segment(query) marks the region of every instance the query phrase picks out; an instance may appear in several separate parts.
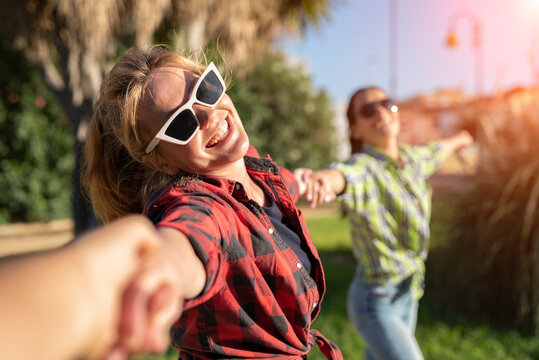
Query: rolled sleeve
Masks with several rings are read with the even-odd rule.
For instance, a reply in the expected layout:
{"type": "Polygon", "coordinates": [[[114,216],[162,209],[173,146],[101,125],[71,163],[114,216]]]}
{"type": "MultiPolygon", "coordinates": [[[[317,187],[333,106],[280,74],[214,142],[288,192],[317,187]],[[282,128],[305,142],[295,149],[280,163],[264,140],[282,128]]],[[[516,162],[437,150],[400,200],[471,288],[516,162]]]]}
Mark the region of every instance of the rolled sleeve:
{"type": "Polygon", "coordinates": [[[295,203],[297,202],[299,198],[298,185],[297,181],[292,172],[285,168],[281,168],[280,170],[281,172],[282,178],[288,191],[289,192],[293,202],[295,203]]]}
{"type": "Polygon", "coordinates": [[[357,195],[359,189],[364,183],[365,166],[361,163],[348,163],[336,162],[328,165],[327,168],[339,171],[343,176],[345,180],[345,189],[337,196],[337,200],[340,201],[346,210],[352,210],[356,208],[357,195]]]}
{"type": "Polygon", "coordinates": [[[433,141],[421,146],[409,147],[408,146],[404,148],[410,159],[416,166],[420,173],[426,178],[432,175],[441,165],[445,161],[447,156],[443,150],[443,148],[439,142],[433,141]]]}
{"type": "Polygon", "coordinates": [[[161,221],[157,224],[158,228],[166,227],[173,228],[183,233],[189,240],[195,252],[203,264],[206,272],[206,283],[201,293],[195,298],[186,301],[183,308],[187,309],[196,306],[215,295],[222,287],[225,280],[223,275],[223,255],[228,243],[231,223],[230,218],[223,207],[216,198],[203,194],[192,194],[175,197],[174,201],[166,210],[161,221]]]}

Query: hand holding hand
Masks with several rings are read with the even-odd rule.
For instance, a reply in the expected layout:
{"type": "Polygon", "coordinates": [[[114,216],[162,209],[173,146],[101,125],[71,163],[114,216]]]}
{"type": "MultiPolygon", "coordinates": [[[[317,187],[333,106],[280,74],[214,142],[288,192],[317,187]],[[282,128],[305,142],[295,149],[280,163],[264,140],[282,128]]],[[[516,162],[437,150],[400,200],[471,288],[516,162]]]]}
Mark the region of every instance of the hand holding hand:
{"type": "Polygon", "coordinates": [[[124,359],[128,356],[164,352],[169,346],[169,330],[172,323],[180,316],[183,302],[178,286],[177,277],[173,267],[161,255],[166,251],[162,250],[161,254],[157,253],[145,261],[143,267],[134,277],[123,294],[117,342],[112,346],[107,355],[106,360],[124,359]]]}
{"type": "Polygon", "coordinates": [[[308,168],[298,168],[293,171],[293,175],[295,176],[296,180],[298,183],[298,188],[299,196],[303,198],[306,194],[308,184],[311,180],[313,172],[313,170],[308,168]]]}
{"type": "Polygon", "coordinates": [[[169,342],[168,330],[175,319],[179,317],[182,303],[174,273],[161,256],[164,251],[162,237],[148,219],[142,216],[129,216],[113,222],[80,238],[73,243],[74,250],[88,266],[87,278],[91,297],[90,301],[96,317],[94,326],[86,346],[90,349],[84,354],[89,358],[124,359],[131,355],[162,352],[167,349],[169,342]]]}
{"type": "Polygon", "coordinates": [[[315,172],[307,168],[299,168],[293,171],[298,182],[300,190],[300,195],[308,201],[313,208],[320,204],[335,200],[336,196],[335,192],[332,187],[329,179],[324,171],[317,171],[315,172]]]}

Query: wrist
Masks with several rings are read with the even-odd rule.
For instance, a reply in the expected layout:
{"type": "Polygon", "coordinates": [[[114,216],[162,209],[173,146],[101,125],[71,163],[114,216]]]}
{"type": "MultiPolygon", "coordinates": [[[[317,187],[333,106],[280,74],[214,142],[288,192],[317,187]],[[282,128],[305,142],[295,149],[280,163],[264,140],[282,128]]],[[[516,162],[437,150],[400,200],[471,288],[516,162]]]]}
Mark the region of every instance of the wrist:
{"type": "Polygon", "coordinates": [[[81,335],[76,353],[89,359],[101,358],[108,349],[115,341],[117,337],[117,328],[115,315],[116,307],[120,306],[120,298],[114,289],[120,285],[108,286],[112,283],[116,283],[115,272],[108,272],[105,265],[107,260],[100,258],[100,253],[74,243],[69,255],[74,260],[72,265],[68,271],[76,271],[79,287],[77,291],[79,301],[75,302],[77,313],[77,327],[81,335]]]}
{"type": "Polygon", "coordinates": [[[184,234],[176,229],[168,228],[164,228],[159,231],[163,235],[164,245],[161,252],[163,258],[167,263],[167,268],[174,284],[178,287],[178,293],[182,299],[188,299],[196,297],[202,290],[205,284],[206,278],[206,274],[204,266],[196,254],[190,242],[184,234]]]}

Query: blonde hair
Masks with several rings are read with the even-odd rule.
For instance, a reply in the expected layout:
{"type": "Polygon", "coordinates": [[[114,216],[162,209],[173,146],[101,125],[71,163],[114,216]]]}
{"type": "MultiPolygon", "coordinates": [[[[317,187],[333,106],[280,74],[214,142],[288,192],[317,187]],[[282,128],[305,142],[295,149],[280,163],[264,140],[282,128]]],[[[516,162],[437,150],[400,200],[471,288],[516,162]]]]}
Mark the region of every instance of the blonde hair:
{"type": "MultiPolygon", "coordinates": [[[[106,222],[130,213],[141,213],[145,203],[152,193],[172,181],[173,176],[153,170],[140,162],[153,135],[148,130],[137,114],[138,106],[144,93],[150,75],[154,69],[165,66],[176,66],[200,74],[204,68],[193,61],[161,46],[146,49],[130,48],[117,63],[103,81],[98,94],[93,116],[89,126],[84,152],[84,165],[81,179],[96,214],[102,221],[106,222]]],[[[147,155],[151,158],[161,156],[157,148],[147,155]]]]}

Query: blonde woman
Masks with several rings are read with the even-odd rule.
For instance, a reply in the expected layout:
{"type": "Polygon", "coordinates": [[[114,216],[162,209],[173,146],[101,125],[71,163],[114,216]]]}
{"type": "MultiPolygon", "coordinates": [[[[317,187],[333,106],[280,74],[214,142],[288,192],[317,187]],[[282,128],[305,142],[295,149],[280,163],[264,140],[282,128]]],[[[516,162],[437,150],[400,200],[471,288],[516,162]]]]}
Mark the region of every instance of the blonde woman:
{"type": "Polygon", "coordinates": [[[303,359],[316,342],[328,359],[342,359],[339,349],[310,326],[318,314],[325,290],[324,275],[319,257],[308,231],[303,217],[294,204],[298,197],[296,180],[288,170],[279,168],[268,156],[262,158],[251,145],[232,101],[227,95],[225,83],[214,64],[203,67],[175,53],[158,47],[145,51],[133,48],[127,51],[102,83],[87,141],[84,180],[96,213],[106,222],[129,213],[143,212],[157,227],[164,245],[159,265],[177,275],[178,302],[184,301],[183,313],[172,326],[171,339],[181,359],[212,359],[221,358],[254,359],[272,357],[282,359],[303,359]]]}

